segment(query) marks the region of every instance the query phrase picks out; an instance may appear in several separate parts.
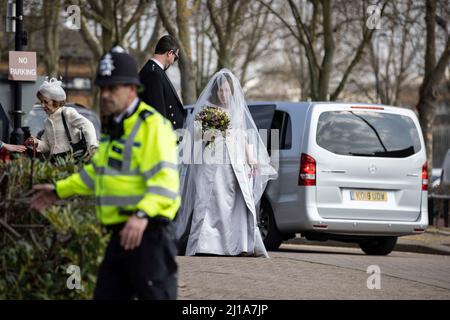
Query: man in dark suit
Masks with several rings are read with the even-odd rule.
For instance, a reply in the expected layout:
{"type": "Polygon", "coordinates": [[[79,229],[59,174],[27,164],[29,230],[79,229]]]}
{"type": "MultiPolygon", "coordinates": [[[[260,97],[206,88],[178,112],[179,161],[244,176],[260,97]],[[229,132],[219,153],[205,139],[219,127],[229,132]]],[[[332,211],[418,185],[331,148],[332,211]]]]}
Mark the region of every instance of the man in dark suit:
{"type": "Polygon", "coordinates": [[[140,97],[144,102],[153,107],[158,111],[172,123],[174,129],[182,128],[186,116],[186,112],[176,91],[165,72],[168,68],[178,60],[179,54],[179,45],[177,40],[173,37],[169,35],[165,35],[157,43],[153,57],[149,60],[141,70],[139,74],[140,80],[144,87],[144,91],[140,93],[140,97]]]}

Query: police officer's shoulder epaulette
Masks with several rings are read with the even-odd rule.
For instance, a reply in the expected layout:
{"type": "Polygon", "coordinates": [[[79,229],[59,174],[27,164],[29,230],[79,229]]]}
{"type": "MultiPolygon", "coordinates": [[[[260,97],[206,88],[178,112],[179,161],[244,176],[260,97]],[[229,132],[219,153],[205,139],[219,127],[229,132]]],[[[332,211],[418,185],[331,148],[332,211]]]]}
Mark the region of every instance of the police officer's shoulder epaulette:
{"type": "Polygon", "coordinates": [[[154,114],[154,112],[146,109],[144,110],[142,110],[139,114],[140,118],[145,121],[148,117],[154,114]]]}

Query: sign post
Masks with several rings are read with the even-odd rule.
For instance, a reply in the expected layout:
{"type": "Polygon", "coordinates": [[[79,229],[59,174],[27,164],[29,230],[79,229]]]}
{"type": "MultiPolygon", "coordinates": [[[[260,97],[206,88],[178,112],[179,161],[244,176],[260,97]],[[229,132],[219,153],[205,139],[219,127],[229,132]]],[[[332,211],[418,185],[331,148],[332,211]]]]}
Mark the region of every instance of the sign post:
{"type": "Polygon", "coordinates": [[[33,74],[33,70],[28,63],[32,63],[33,58],[29,55],[21,53],[23,46],[26,41],[25,35],[23,29],[23,0],[16,0],[15,6],[15,11],[14,9],[11,1],[8,2],[8,8],[9,16],[15,12],[15,16],[8,17],[11,21],[8,30],[9,31],[15,32],[15,52],[10,53],[10,63],[13,62],[13,68],[10,64],[9,71],[10,74],[9,79],[14,81],[12,85],[14,94],[14,107],[12,112],[14,128],[11,137],[11,143],[16,144],[23,144],[24,140],[24,133],[21,127],[22,126],[21,119],[23,114],[22,107],[22,85],[21,81],[36,81],[36,55],[34,52],[34,76],[33,74]],[[16,54],[18,54],[17,59],[17,63],[14,68],[14,65],[16,54]]]}

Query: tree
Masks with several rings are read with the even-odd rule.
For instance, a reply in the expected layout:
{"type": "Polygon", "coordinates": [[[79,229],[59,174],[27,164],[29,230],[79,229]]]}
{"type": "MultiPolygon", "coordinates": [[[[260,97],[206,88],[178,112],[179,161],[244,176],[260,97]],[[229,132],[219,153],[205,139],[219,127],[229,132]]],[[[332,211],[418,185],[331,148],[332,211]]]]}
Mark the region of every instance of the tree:
{"type": "MultiPolygon", "coordinates": [[[[352,2],[349,5],[362,10],[355,11],[352,7],[352,12],[362,12],[355,18],[353,14],[349,19],[345,15],[343,20],[339,15],[333,15],[340,7],[347,8],[345,2],[339,1],[340,6],[335,6],[336,1],[328,0],[316,0],[302,1],[288,0],[288,9],[281,13],[282,8],[275,8],[264,0],[260,0],[285,27],[297,42],[298,46],[302,47],[307,58],[310,83],[310,99],[318,101],[335,100],[339,97],[356,65],[360,62],[376,28],[370,29],[366,26],[366,18],[365,11],[369,3],[364,1],[362,6],[352,2]],[[342,28],[350,23],[355,25],[355,21],[360,24],[361,35],[356,45],[352,48],[350,56],[345,59],[346,65],[334,90],[330,90],[330,81],[336,65],[335,57],[338,44],[338,35],[342,28]],[[289,17],[294,23],[290,22],[289,17]]],[[[379,4],[381,16],[390,0],[386,0],[379,4]]]]}
{"type": "Polygon", "coordinates": [[[133,35],[129,32],[140,20],[150,5],[151,0],[136,0],[131,2],[123,0],[104,1],[96,0],[69,0],[69,3],[79,5],[81,10],[81,33],[84,39],[89,46],[96,60],[100,58],[102,54],[110,50],[115,45],[121,45],[128,50],[130,39],[133,35]],[[97,33],[100,28],[100,34],[97,33]]]}
{"type": "MultiPolygon", "coordinates": [[[[63,23],[61,17],[63,0],[44,0],[40,1],[24,1],[24,29],[27,34],[27,44],[23,50],[36,51],[38,55],[38,61],[42,61],[45,68],[45,74],[50,77],[57,76],[59,72],[60,48],[60,34],[63,23]]],[[[14,45],[14,34],[10,33],[5,38],[10,41],[4,49],[2,46],[1,50],[8,49],[13,51],[14,45]]],[[[6,6],[1,5],[0,8],[0,13],[6,9],[6,6]]],[[[0,37],[3,41],[2,35],[3,31],[0,31],[0,37]]]]}
{"type": "MultiPolygon", "coordinates": [[[[148,56],[147,52],[156,44],[156,39],[160,31],[159,24],[157,19],[147,19],[151,18],[154,1],[150,0],[134,0],[130,1],[120,0],[103,1],[99,0],[66,0],[66,4],[79,5],[81,14],[80,21],[80,33],[93,55],[94,61],[98,61],[103,54],[111,49],[115,45],[119,45],[135,56],[139,66],[148,56]],[[152,29],[149,37],[143,37],[141,31],[141,25],[152,29]],[[131,44],[135,44],[142,49],[137,55],[131,44]],[[145,42],[143,38],[147,38],[145,42]]],[[[95,89],[94,105],[99,106],[99,91],[95,89]]]]}
{"type": "Polygon", "coordinates": [[[184,103],[193,103],[196,99],[197,95],[204,87],[214,73],[222,68],[229,68],[240,78],[242,87],[251,75],[249,71],[251,64],[264,57],[265,53],[270,50],[270,45],[274,34],[271,30],[270,17],[268,10],[260,3],[247,0],[228,1],[222,0],[178,0],[174,2],[172,7],[165,1],[157,0],[157,4],[159,15],[166,30],[180,41],[181,46],[179,67],[181,76],[181,89],[184,103]]]}
{"type": "MultiPolygon", "coordinates": [[[[197,37],[200,45],[201,55],[198,55],[197,65],[200,70],[199,75],[203,81],[200,82],[202,88],[214,72],[224,68],[232,69],[240,80],[241,86],[244,87],[249,77],[250,66],[257,61],[263,59],[271,49],[271,43],[273,45],[276,26],[270,22],[270,13],[265,6],[258,2],[246,0],[229,1],[205,0],[202,9],[207,12],[198,16],[201,20],[201,28],[196,29],[201,33],[197,37]],[[211,64],[215,61],[216,65],[215,69],[211,69],[211,64]],[[204,57],[205,53],[208,57],[206,66],[204,57]],[[214,58],[210,55],[215,52],[214,58]],[[207,39],[202,38],[206,35],[207,39]]],[[[275,0],[268,0],[271,5],[275,0]]]]}
{"type": "Polygon", "coordinates": [[[298,46],[290,41],[285,41],[284,46],[284,54],[287,58],[290,67],[288,71],[295,79],[296,84],[300,91],[300,101],[306,101],[310,97],[311,79],[309,78],[308,67],[308,63],[305,57],[304,48],[298,46]]]}
{"type": "Polygon", "coordinates": [[[419,92],[419,101],[416,107],[419,115],[419,119],[422,129],[425,141],[428,160],[429,174],[433,166],[433,133],[432,126],[434,118],[437,86],[441,83],[446,68],[450,60],[450,37],[446,20],[437,15],[437,5],[436,0],[426,0],[426,13],[425,17],[426,31],[426,39],[425,62],[424,77],[419,92]],[[445,42],[443,50],[438,60],[436,58],[436,23],[444,30],[445,38],[445,42]]]}
{"type": "Polygon", "coordinates": [[[214,30],[214,37],[210,32],[210,37],[214,49],[217,53],[218,56],[217,71],[223,68],[232,68],[233,65],[231,56],[232,52],[232,46],[243,21],[244,16],[248,9],[249,4],[249,0],[223,1],[219,1],[219,5],[217,5],[217,1],[213,0],[207,0],[207,7],[214,30]]]}
{"type": "Polygon", "coordinates": [[[177,38],[180,44],[180,53],[179,66],[181,78],[181,85],[182,97],[184,104],[191,104],[195,102],[197,97],[196,88],[196,76],[195,65],[192,58],[190,28],[189,21],[193,13],[199,5],[199,1],[194,1],[191,7],[188,6],[187,0],[176,0],[176,23],[172,22],[169,12],[166,1],[162,0],[156,0],[159,15],[165,28],[169,34],[177,38]]]}
{"type": "Polygon", "coordinates": [[[59,19],[61,8],[61,0],[44,0],[42,9],[43,13],[43,20],[44,26],[43,30],[44,40],[44,47],[45,53],[43,56],[44,63],[46,68],[46,72],[49,77],[53,76],[57,76],[58,72],[59,64],[60,52],[59,45],[60,41],[59,34],[60,28],[58,28],[59,23],[59,19]]]}
{"type": "Polygon", "coordinates": [[[162,25],[161,20],[157,14],[150,13],[143,16],[141,21],[136,24],[135,37],[135,41],[130,45],[137,44],[130,49],[130,53],[132,53],[136,60],[139,67],[140,68],[145,64],[150,57],[154,51],[162,31],[162,25]],[[147,30],[153,30],[150,39],[145,43],[144,39],[144,35],[147,30]]]}
{"type": "MultiPolygon", "coordinates": [[[[369,55],[365,58],[366,66],[371,68],[374,76],[376,97],[372,95],[373,91],[373,82],[366,83],[363,89],[367,94],[371,101],[388,105],[401,105],[400,97],[403,90],[412,83],[421,71],[421,61],[418,66],[416,63],[420,57],[420,53],[423,43],[421,19],[424,14],[424,7],[413,0],[392,3],[392,12],[386,13],[383,19],[383,28],[375,33],[369,48],[369,55]]],[[[364,72],[370,73],[369,68],[365,68],[364,72]]]]}
{"type": "Polygon", "coordinates": [[[197,93],[200,93],[207,83],[216,69],[214,64],[215,58],[215,52],[213,49],[208,35],[213,27],[210,22],[209,15],[204,1],[201,1],[198,8],[193,17],[193,27],[195,43],[196,84],[197,93]]]}
{"type": "MultiPolygon", "coordinates": [[[[239,75],[241,86],[244,87],[248,79],[248,73],[250,65],[258,60],[262,60],[266,56],[272,51],[272,45],[276,39],[276,26],[270,23],[270,13],[265,6],[258,2],[251,2],[248,8],[248,12],[245,16],[238,35],[240,36],[236,44],[233,48],[233,52],[237,53],[235,57],[236,62],[232,63],[238,65],[239,75]],[[240,59],[242,63],[238,63],[240,59]]],[[[273,0],[270,0],[269,5],[273,3],[273,0]]]]}

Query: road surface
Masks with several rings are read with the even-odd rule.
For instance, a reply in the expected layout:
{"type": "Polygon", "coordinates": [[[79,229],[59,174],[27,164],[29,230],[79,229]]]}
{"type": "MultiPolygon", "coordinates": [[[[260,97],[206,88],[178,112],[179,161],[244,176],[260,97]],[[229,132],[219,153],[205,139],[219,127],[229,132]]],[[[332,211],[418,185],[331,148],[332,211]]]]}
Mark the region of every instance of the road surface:
{"type": "Polygon", "coordinates": [[[176,257],[179,264],[179,282],[178,299],[185,299],[282,299],[441,299],[450,299],[450,256],[446,256],[399,252],[393,252],[387,256],[366,256],[361,250],[354,248],[328,247],[305,245],[283,244],[279,252],[269,252],[270,258],[220,257],[176,257]]]}

